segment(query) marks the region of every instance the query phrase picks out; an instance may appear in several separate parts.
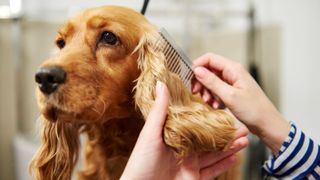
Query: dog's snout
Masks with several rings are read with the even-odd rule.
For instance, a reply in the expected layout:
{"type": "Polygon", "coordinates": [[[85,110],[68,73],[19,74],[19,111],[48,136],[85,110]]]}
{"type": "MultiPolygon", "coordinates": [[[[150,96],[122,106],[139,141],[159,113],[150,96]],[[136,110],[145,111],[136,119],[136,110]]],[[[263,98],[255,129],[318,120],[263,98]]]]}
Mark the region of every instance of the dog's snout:
{"type": "Polygon", "coordinates": [[[40,90],[44,93],[46,94],[50,94],[56,90],[60,84],[64,83],[64,82],[66,78],[66,72],[60,67],[54,66],[56,67],[50,67],[42,68],[38,69],[35,75],[35,80],[39,85],[40,90]]]}

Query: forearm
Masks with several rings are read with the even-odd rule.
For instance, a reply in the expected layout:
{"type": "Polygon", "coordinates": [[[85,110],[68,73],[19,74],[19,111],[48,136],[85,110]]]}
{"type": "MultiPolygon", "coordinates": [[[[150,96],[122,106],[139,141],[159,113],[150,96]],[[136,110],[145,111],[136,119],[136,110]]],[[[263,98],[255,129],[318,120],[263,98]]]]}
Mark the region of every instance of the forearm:
{"type": "Polygon", "coordinates": [[[287,137],[290,131],[290,126],[289,122],[284,119],[279,112],[275,112],[267,115],[260,121],[256,128],[255,134],[261,139],[266,146],[270,148],[273,154],[277,153],[281,147],[284,141],[287,137]]]}

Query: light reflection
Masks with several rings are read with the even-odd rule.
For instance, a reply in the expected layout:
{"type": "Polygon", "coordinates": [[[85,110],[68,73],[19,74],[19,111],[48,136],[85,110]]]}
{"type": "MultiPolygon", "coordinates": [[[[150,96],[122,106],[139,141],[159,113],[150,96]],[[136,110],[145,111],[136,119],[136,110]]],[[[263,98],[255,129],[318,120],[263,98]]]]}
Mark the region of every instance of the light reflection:
{"type": "Polygon", "coordinates": [[[0,6],[0,18],[3,19],[9,18],[11,13],[11,10],[9,6],[0,6]]]}
{"type": "Polygon", "coordinates": [[[10,19],[19,18],[21,16],[22,12],[22,1],[20,0],[10,0],[9,3],[9,5],[1,5],[0,8],[0,19],[10,19]]]}
{"type": "Polygon", "coordinates": [[[17,14],[21,13],[21,4],[22,6],[21,0],[10,0],[10,5],[11,13],[13,14],[17,14]]]}

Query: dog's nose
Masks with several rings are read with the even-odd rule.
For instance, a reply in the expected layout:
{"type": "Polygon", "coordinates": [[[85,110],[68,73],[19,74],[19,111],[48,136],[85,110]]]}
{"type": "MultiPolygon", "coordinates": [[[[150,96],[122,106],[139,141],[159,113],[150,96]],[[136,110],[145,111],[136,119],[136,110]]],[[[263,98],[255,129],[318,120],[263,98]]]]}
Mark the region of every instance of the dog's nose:
{"type": "Polygon", "coordinates": [[[42,68],[38,69],[35,75],[35,80],[39,85],[40,90],[44,93],[46,94],[50,94],[56,90],[58,86],[64,82],[66,78],[66,72],[60,67],[45,67],[47,68],[42,68]]]}

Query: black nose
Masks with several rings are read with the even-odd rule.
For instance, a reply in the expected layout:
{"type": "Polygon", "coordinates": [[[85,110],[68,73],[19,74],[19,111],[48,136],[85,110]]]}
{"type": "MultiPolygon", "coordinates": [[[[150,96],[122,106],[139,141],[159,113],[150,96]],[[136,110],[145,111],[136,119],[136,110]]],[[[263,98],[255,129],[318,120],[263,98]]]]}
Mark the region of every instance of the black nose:
{"type": "Polygon", "coordinates": [[[64,70],[60,67],[45,67],[47,68],[42,68],[38,69],[35,75],[35,80],[39,85],[40,90],[44,93],[46,94],[50,94],[55,91],[58,87],[58,86],[64,82],[66,78],[66,74],[64,70]]]}

